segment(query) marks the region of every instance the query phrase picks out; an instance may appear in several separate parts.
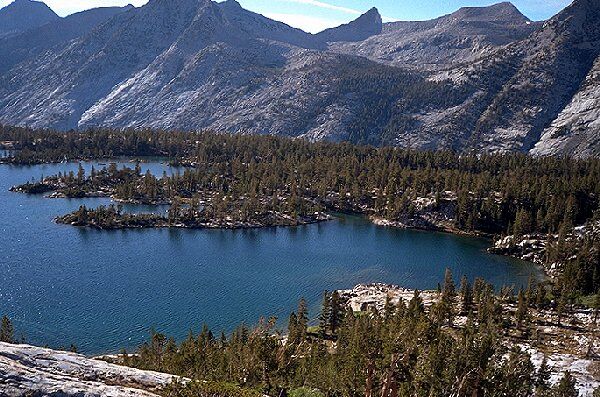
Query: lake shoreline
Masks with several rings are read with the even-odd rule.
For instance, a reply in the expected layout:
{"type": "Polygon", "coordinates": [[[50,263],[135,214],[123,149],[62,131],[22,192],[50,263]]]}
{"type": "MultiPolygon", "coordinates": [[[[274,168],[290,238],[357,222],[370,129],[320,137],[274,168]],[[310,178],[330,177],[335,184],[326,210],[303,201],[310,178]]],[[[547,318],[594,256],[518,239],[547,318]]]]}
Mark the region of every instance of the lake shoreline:
{"type": "MultiPolygon", "coordinates": [[[[163,217],[153,219],[145,223],[141,223],[133,221],[129,222],[125,221],[120,223],[109,225],[104,225],[96,223],[92,221],[80,222],[72,219],[73,215],[69,214],[64,216],[55,218],[54,222],[58,224],[83,228],[91,228],[104,231],[136,229],[179,229],[202,230],[244,230],[270,228],[285,227],[296,227],[310,225],[329,221],[333,219],[329,214],[320,213],[310,217],[304,218],[293,221],[288,218],[288,223],[283,221],[279,222],[266,223],[235,221],[231,221],[220,219],[216,219],[206,222],[195,222],[190,224],[182,223],[169,223],[167,219],[163,217]]],[[[282,220],[287,218],[279,217],[282,220]]],[[[149,214],[152,216],[157,214],[149,214]]]]}
{"type": "MultiPolygon", "coordinates": [[[[322,291],[343,288],[366,282],[389,282],[416,288],[435,288],[445,266],[451,266],[457,274],[466,274],[468,278],[483,277],[497,285],[526,285],[529,272],[540,275],[538,269],[529,264],[486,253],[487,240],[455,238],[437,233],[386,230],[375,226],[365,218],[334,211],[333,207],[326,206],[326,212],[339,219],[300,227],[267,227],[249,230],[136,229],[112,231],[103,231],[55,224],[52,218],[77,210],[80,206],[97,207],[111,205],[110,197],[47,199],[40,195],[9,193],[10,187],[43,176],[78,172],[78,163],[30,167],[0,166],[1,196],[7,207],[0,229],[5,229],[0,241],[10,247],[0,260],[7,270],[7,281],[0,292],[8,299],[7,314],[23,332],[27,341],[37,345],[64,346],[74,342],[82,353],[93,354],[115,351],[122,347],[133,350],[146,339],[150,326],[183,339],[189,328],[198,329],[205,322],[218,331],[230,332],[241,322],[252,323],[262,316],[274,315],[284,320],[302,295],[313,305],[318,304],[322,291]]],[[[167,208],[114,202],[115,208],[121,203],[123,212],[156,212],[166,216],[167,208]]],[[[161,161],[141,166],[156,175],[178,172],[161,161]]],[[[97,163],[82,164],[88,174],[97,163]]],[[[117,163],[118,169],[131,163],[117,163]]]]}
{"type": "MultiPolygon", "coordinates": [[[[491,241],[486,252],[525,261],[536,265],[548,277],[553,279],[558,275],[554,268],[549,268],[538,257],[530,258],[531,251],[519,252],[512,249],[499,249],[498,244],[502,240],[495,235],[475,230],[471,231],[461,229],[454,226],[453,214],[453,197],[448,197],[443,202],[442,209],[432,210],[432,202],[427,202],[418,214],[412,217],[405,217],[404,221],[387,219],[369,214],[368,210],[343,210],[330,206],[328,212],[321,212],[300,217],[294,220],[282,214],[276,214],[274,219],[267,222],[224,219],[213,219],[200,222],[196,220],[187,223],[183,222],[171,222],[165,217],[157,213],[128,215],[129,219],[124,220],[118,219],[125,216],[117,213],[117,220],[108,224],[89,219],[81,220],[76,217],[78,211],[54,218],[55,223],[63,225],[107,231],[115,230],[142,229],[236,230],[281,227],[294,227],[315,224],[332,220],[331,212],[363,217],[376,226],[416,231],[444,233],[460,237],[477,238],[484,238],[491,241]]],[[[115,203],[120,204],[143,205],[155,206],[172,204],[172,201],[164,199],[149,201],[142,201],[134,199],[123,199],[115,196],[114,192],[109,189],[87,192],[77,196],[70,196],[60,191],[60,186],[54,182],[50,183],[43,181],[39,183],[27,183],[23,185],[13,186],[9,191],[26,194],[39,194],[50,193],[43,198],[58,199],[81,198],[109,198],[115,203]]]]}

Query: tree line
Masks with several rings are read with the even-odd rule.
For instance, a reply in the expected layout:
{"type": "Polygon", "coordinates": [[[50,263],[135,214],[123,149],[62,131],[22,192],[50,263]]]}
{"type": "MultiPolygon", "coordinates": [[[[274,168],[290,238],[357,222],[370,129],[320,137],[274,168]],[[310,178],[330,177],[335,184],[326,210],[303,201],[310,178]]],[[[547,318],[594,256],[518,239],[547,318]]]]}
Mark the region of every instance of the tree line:
{"type": "MultiPolygon", "coordinates": [[[[296,312],[291,314],[286,335],[278,334],[275,329],[276,319],[264,319],[255,327],[239,326],[230,336],[213,334],[205,325],[199,334],[191,333],[179,344],[172,338],[156,332],[132,355],[122,354],[125,365],[177,374],[201,382],[188,385],[174,385],[167,395],[176,396],[214,395],[205,391],[206,387],[214,388],[216,383],[235,386],[249,392],[278,396],[372,396],[402,397],[415,396],[453,396],[576,397],[578,392],[573,376],[567,370],[557,384],[550,384],[551,369],[547,358],[536,368],[525,351],[506,341],[509,337],[522,334],[531,326],[527,311],[536,303],[522,291],[517,298],[514,294],[495,295],[493,287],[480,279],[471,284],[463,278],[459,289],[455,285],[451,274],[448,270],[436,301],[427,308],[418,290],[410,300],[392,304],[389,299],[381,311],[371,307],[365,312],[355,313],[341,301],[338,292],[326,293],[317,325],[311,325],[305,300],[300,301],[296,312]],[[459,316],[467,318],[458,327],[454,320],[459,316]],[[513,314],[508,306],[516,304],[519,308],[513,314]]],[[[222,396],[237,395],[221,391],[222,396]]]]}
{"type": "MultiPolygon", "coordinates": [[[[565,157],[536,158],[517,153],[493,154],[419,151],[386,147],[357,146],[347,143],[313,142],[279,137],[151,130],[118,130],[102,129],[67,133],[0,126],[0,141],[9,141],[16,150],[7,161],[19,164],[69,160],[127,157],[162,156],[174,164],[188,166],[184,172],[170,176],[140,175],[121,181],[116,188],[118,197],[124,199],[152,200],[157,197],[205,201],[207,193],[214,199],[214,211],[233,214],[242,218],[274,209],[294,214],[305,214],[327,208],[339,211],[350,211],[393,220],[409,217],[417,211],[416,199],[429,196],[441,205],[451,192],[454,227],[459,231],[522,236],[532,233],[558,236],[549,246],[546,263],[564,263],[568,277],[562,280],[568,294],[594,294],[600,289],[599,233],[576,241],[570,237],[574,227],[600,221],[600,160],[594,158],[582,160],[565,157]]],[[[91,175],[86,184],[99,179],[91,175]]],[[[107,170],[112,175],[119,170],[107,170]]]]}

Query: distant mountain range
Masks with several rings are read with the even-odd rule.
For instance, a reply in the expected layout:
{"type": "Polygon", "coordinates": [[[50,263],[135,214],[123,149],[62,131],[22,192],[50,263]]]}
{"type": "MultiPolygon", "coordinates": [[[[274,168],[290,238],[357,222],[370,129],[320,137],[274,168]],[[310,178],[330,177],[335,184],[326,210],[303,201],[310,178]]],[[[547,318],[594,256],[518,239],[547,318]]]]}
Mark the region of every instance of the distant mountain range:
{"type": "Polygon", "coordinates": [[[0,123],[62,129],[88,128],[93,126],[210,129],[240,133],[276,134],[320,140],[342,140],[379,145],[386,144],[423,149],[439,149],[528,152],[541,155],[560,154],[591,156],[600,155],[600,1],[578,0],[547,22],[532,22],[508,2],[481,8],[466,8],[431,21],[385,23],[375,8],[351,23],[312,35],[244,9],[234,0],[218,3],[207,0],[151,0],[143,7],[95,9],[60,19],[40,2],[18,0],[0,12],[0,123]]]}

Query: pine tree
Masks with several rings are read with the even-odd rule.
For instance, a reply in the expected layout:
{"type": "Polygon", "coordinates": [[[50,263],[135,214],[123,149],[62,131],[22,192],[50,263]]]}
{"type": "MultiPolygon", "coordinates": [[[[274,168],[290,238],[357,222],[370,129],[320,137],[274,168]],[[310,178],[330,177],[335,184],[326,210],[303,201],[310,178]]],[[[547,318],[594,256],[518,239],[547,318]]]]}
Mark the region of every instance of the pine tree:
{"type": "Polygon", "coordinates": [[[424,303],[419,290],[415,290],[413,296],[409,302],[408,308],[408,312],[412,317],[416,318],[423,314],[425,309],[424,307],[424,303]]]}
{"type": "Polygon", "coordinates": [[[546,289],[543,284],[538,284],[536,294],[535,306],[539,309],[543,308],[546,306],[547,302],[546,293],[546,289]]]}
{"type": "Polygon", "coordinates": [[[551,397],[579,397],[579,392],[576,387],[576,383],[574,379],[568,370],[566,370],[563,377],[559,383],[552,388],[551,397]]]}
{"type": "Polygon", "coordinates": [[[565,296],[564,289],[563,291],[559,297],[557,306],[556,310],[557,314],[557,322],[558,326],[562,326],[562,320],[565,312],[567,308],[567,297],[565,296]]]}
{"type": "Polygon", "coordinates": [[[546,395],[550,386],[551,371],[548,365],[548,361],[545,355],[541,364],[536,374],[535,381],[536,396],[542,397],[546,395]]]}
{"type": "Polygon", "coordinates": [[[576,197],[572,193],[568,198],[566,204],[566,209],[564,215],[564,223],[570,227],[574,226],[576,224],[578,213],[578,205],[576,197]]]}
{"type": "Polygon", "coordinates": [[[453,303],[456,297],[456,289],[452,272],[448,267],[445,272],[444,283],[442,291],[442,298],[449,302],[453,303]]]}
{"type": "Polygon", "coordinates": [[[387,321],[391,319],[394,315],[395,309],[394,305],[391,302],[391,298],[387,295],[386,298],[384,308],[384,319],[387,321]]]}
{"type": "Polygon", "coordinates": [[[309,318],[308,317],[308,312],[306,300],[303,298],[300,299],[298,306],[297,323],[299,335],[300,340],[304,340],[306,337],[307,330],[309,318]]]}
{"type": "Polygon", "coordinates": [[[436,310],[438,314],[439,320],[447,320],[450,325],[452,325],[454,319],[455,313],[455,309],[454,307],[456,299],[456,288],[454,282],[452,273],[450,269],[446,269],[444,283],[442,290],[441,298],[436,307],[436,310]]]}
{"type": "Polygon", "coordinates": [[[460,295],[462,300],[462,311],[467,312],[473,303],[473,290],[466,276],[461,277],[460,291],[460,295]]]}
{"type": "Polygon", "coordinates": [[[85,176],[85,171],[81,163],[79,163],[78,167],[77,182],[78,184],[82,184],[84,180],[85,176]]]}
{"type": "Polygon", "coordinates": [[[7,316],[3,316],[1,321],[0,332],[0,342],[13,343],[17,342],[16,341],[14,335],[14,329],[13,325],[11,321],[7,316]]]}
{"type": "Polygon", "coordinates": [[[526,299],[525,294],[521,288],[518,294],[518,299],[516,316],[517,326],[518,329],[523,329],[524,322],[526,323],[528,315],[528,308],[526,299]]]}
{"type": "Polygon", "coordinates": [[[290,315],[288,322],[288,339],[289,343],[294,344],[298,343],[300,340],[298,321],[298,317],[297,316],[293,311],[290,315]]]}
{"type": "Polygon", "coordinates": [[[331,303],[329,291],[325,291],[323,295],[323,299],[321,311],[319,317],[319,325],[321,337],[325,337],[327,335],[329,328],[331,313],[331,303]]]}
{"type": "Polygon", "coordinates": [[[344,314],[344,310],[343,303],[339,294],[336,290],[331,295],[331,301],[330,324],[330,328],[333,334],[337,334],[336,333],[343,320],[344,314]]]}
{"type": "Polygon", "coordinates": [[[528,285],[525,296],[527,305],[530,306],[535,302],[535,294],[537,291],[536,281],[532,274],[531,276],[530,274],[528,281],[528,285]]]}
{"type": "Polygon", "coordinates": [[[533,229],[533,222],[531,214],[525,209],[520,209],[517,213],[515,221],[513,225],[513,233],[516,237],[520,237],[531,232],[533,229]]]}

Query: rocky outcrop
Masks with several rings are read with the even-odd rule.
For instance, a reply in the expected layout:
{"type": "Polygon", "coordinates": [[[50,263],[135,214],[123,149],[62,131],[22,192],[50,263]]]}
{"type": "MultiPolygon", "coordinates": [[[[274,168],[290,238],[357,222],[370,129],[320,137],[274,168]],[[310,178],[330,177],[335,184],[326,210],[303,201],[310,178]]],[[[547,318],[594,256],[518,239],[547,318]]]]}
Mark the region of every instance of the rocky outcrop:
{"type": "Polygon", "coordinates": [[[317,38],[325,42],[359,42],[381,33],[383,28],[382,18],[379,12],[376,8],[372,8],[366,13],[362,15],[357,19],[349,23],[337,27],[324,30],[316,35],[317,38]]]}
{"type": "Polygon", "coordinates": [[[565,154],[580,157],[600,156],[600,56],[577,93],[549,127],[545,129],[540,139],[532,150],[532,154],[541,156],[565,154]]]}
{"type": "MultiPolygon", "coordinates": [[[[345,303],[350,308],[355,312],[365,312],[373,309],[382,312],[388,300],[394,306],[401,302],[407,303],[415,296],[415,290],[400,287],[400,286],[377,283],[365,284],[358,285],[351,289],[338,291],[340,297],[345,303]]],[[[423,304],[428,308],[436,302],[439,297],[438,291],[420,291],[419,295],[423,300],[423,304]]]]}
{"type": "Polygon", "coordinates": [[[57,46],[64,45],[70,41],[90,32],[97,26],[118,14],[133,9],[132,5],[124,7],[109,7],[93,9],[70,15],[64,18],[56,19],[43,25],[0,40],[0,76],[20,63],[42,55],[47,51],[57,46]]]}
{"type": "Polygon", "coordinates": [[[317,36],[305,32],[299,29],[293,28],[281,22],[270,19],[264,16],[250,11],[243,8],[237,0],[227,0],[218,4],[226,19],[238,25],[241,30],[251,37],[255,37],[264,40],[280,42],[296,46],[301,48],[314,49],[325,49],[325,43],[317,36]]]}
{"type": "Polygon", "coordinates": [[[340,42],[330,44],[331,50],[349,54],[357,54],[381,62],[410,69],[430,71],[442,70],[466,62],[473,61],[492,52],[497,48],[527,37],[541,25],[531,21],[522,14],[511,3],[502,3],[488,7],[474,7],[462,8],[454,13],[429,21],[406,21],[384,23],[381,34],[371,36],[363,41],[350,43],[340,42]]]}
{"type": "Polygon", "coordinates": [[[157,396],[157,392],[177,378],[171,375],[119,366],[102,361],[85,357],[81,355],[26,345],[13,345],[0,342],[0,395],[8,397],[35,396],[44,396],[48,395],[60,397],[78,396],[95,397],[112,397],[116,396],[139,397],[148,397],[157,396]]]}
{"type": "Polygon", "coordinates": [[[30,0],[16,0],[4,8],[0,9],[0,37],[22,32],[42,25],[51,21],[58,20],[58,15],[42,2],[30,0]]]}
{"type": "Polygon", "coordinates": [[[596,127],[595,95],[598,83],[592,67],[600,52],[600,3],[593,0],[575,0],[572,5],[543,25],[526,19],[510,2],[487,7],[470,7],[431,21],[382,24],[381,16],[375,8],[351,23],[313,35],[243,9],[235,0],[217,3],[207,0],[151,0],[144,6],[117,15],[71,41],[38,51],[17,43],[1,47],[10,53],[0,59],[0,68],[10,69],[0,76],[0,123],[60,129],[90,128],[95,126],[198,130],[203,129],[241,133],[285,135],[316,140],[342,141],[432,150],[438,149],[530,152],[544,154],[596,155],[600,149],[596,127]]]}
{"type": "Polygon", "coordinates": [[[472,146],[477,149],[489,151],[530,151],[540,139],[545,128],[555,120],[576,94],[592,67],[593,63],[600,53],[600,3],[594,0],[576,0],[568,7],[546,23],[528,39],[510,46],[490,59],[486,60],[486,67],[496,68],[500,64],[505,64],[509,79],[504,82],[476,123],[472,139],[472,146]]]}
{"type": "MultiPolygon", "coordinates": [[[[545,273],[551,277],[557,277],[561,275],[565,263],[547,263],[547,251],[550,246],[557,243],[559,239],[559,235],[555,234],[541,234],[527,234],[520,236],[510,235],[497,238],[494,242],[494,244],[488,251],[495,254],[511,256],[526,261],[532,262],[544,267],[545,273]]],[[[600,221],[592,222],[576,227],[565,236],[566,242],[580,246],[587,239],[596,241],[600,241],[600,221]]]]}
{"type": "Polygon", "coordinates": [[[433,231],[442,231],[460,234],[462,232],[455,227],[456,215],[457,197],[455,192],[447,191],[437,199],[433,194],[425,197],[418,197],[411,201],[411,213],[402,214],[394,219],[372,218],[372,222],[379,226],[400,228],[407,229],[415,229],[433,231]]]}
{"type": "Polygon", "coordinates": [[[491,253],[510,256],[541,265],[545,264],[545,256],[548,243],[548,236],[539,234],[529,234],[518,238],[513,235],[502,237],[495,241],[493,246],[487,250],[491,253]]]}

